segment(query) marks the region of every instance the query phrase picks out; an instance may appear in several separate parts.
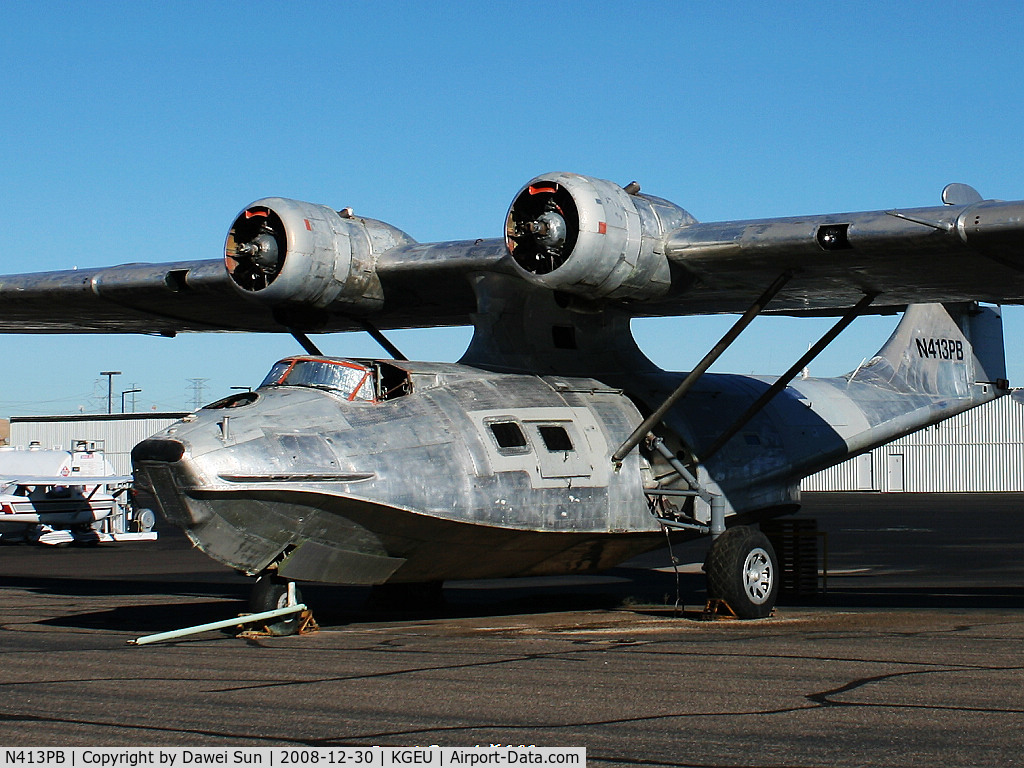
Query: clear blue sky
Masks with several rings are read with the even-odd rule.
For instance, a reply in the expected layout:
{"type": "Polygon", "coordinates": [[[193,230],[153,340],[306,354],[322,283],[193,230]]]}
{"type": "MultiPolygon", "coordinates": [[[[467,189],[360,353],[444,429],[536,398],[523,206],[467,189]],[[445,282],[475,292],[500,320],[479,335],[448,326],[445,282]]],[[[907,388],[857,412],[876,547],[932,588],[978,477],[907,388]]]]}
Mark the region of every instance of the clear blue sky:
{"type": "MultiPolygon", "coordinates": [[[[281,194],[387,220],[422,241],[498,236],[511,195],[537,173],[562,169],[642,185],[645,191],[671,199],[704,220],[847,211],[939,204],[940,190],[950,180],[971,183],[987,197],[1024,198],[1022,6],[1017,2],[596,3],[122,2],[5,2],[0,38],[0,177],[4,216],[0,274],[130,262],[219,258],[226,229],[239,209],[261,196],[281,194]]],[[[190,408],[193,379],[205,379],[202,398],[209,402],[235,386],[256,385],[275,359],[298,349],[289,337],[212,334],[159,339],[124,336],[9,336],[1,338],[5,364],[0,393],[0,416],[106,410],[104,370],[120,370],[114,397],[135,384],[137,410],[190,408]]],[[[828,324],[765,318],[716,366],[716,370],[773,374],[782,372],[828,324]]],[[[638,322],[640,344],[664,367],[686,370],[727,326],[723,317],[638,322]]],[[[894,325],[892,317],[859,320],[812,368],[813,375],[842,374],[876,351],[894,325]]],[[[461,355],[470,333],[460,329],[394,333],[394,339],[411,358],[452,360],[461,355]]],[[[1010,379],[1024,386],[1020,339],[1024,309],[1005,312],[1010,379]]],[[[318,339],[329,354],[383,355],[364,334],[318,339]]]]}

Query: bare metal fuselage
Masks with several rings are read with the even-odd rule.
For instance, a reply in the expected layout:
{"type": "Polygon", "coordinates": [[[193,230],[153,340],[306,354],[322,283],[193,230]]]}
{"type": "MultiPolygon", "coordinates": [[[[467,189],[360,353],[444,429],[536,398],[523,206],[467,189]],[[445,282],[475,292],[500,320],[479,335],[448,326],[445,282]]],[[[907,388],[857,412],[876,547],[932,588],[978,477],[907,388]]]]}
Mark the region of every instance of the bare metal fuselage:
{"type": "MultiPolygon", "coordinates": [[[[288,579],[367,584],[584,572],[604,569],[665,542],[652,490],[685,488],[660,457],[643,444],[616,467],[610,456],[652,407],[676,386],[681,377],[649,366],[633,373],[593,378],[496,372],[469,365],[298,358],[278,364],[283,372],[299,364],[351,371],[359,383],[346,389],[286,378],[211,405],[139,445],[133,454],[136,481],[154,492],[166,516],[215,559],[253,575],[273,566],[288,579]]],[[[728,448],[701,462],[700,453],[769,386],[772,378],[707,374],[656,430],[707,488],[724,500],[725,514],[736,520],[757,520],[791,511],[799,505],[799,478],[901,435],[994,398],[1001,393],[1002,347],[998,313],[991,310],[951,312],[940,305],[912,308],[879,354],[855,373],[836,379],[802,379],[787,386],[729,442],[728,448]],[[983,360],[974,353],[971,340],[996,352],[983,360]]],[[[692,496],[677,501],[680,516],[700,524],[710,519],[708,506],[692,496]]]]}
{"type": "Polygon", "coordinates": [[[490,373],[461,365],[401,364],[410,381],[407,394],[378,402],[351,400],[339,393],[301,386],[271,386],[203,410],[136,449],[136,477],[154,490],[166,516],[216,559],[253,574],[278,560],[280,576],[355,584],[590,571],[608,567],[661,541],[660,528],[647,509],[637,455],[614,472],[606,456],[640,419],[635,406],[623,393],[592,380],[490,373]],[[181,459],[165,455],[168,440],[182,444],[181,459]]]}

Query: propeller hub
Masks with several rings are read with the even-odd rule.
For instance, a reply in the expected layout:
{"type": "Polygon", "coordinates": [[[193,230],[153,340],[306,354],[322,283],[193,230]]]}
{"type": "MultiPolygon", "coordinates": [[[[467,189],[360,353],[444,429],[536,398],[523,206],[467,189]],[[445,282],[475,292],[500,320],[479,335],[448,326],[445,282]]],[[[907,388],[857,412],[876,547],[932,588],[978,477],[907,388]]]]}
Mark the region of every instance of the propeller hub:
{"type": "Polygon", "coordinates": [[[271,233],[262,232],[248,242],[242,243],[237,246],[238,253],[249,256],[257,267],[269,272],[275,271],[279,265],[280,254],[276,238],[271,233]]]}
{"type": "Polygon", "coordinates": [[[548,211],[541,214],[532,222],[528,223],[528,228],[538,245],[545,249],[560,249],[565,242],[567,235],[567,229],[565,219],[555,211],[548,211]]]}

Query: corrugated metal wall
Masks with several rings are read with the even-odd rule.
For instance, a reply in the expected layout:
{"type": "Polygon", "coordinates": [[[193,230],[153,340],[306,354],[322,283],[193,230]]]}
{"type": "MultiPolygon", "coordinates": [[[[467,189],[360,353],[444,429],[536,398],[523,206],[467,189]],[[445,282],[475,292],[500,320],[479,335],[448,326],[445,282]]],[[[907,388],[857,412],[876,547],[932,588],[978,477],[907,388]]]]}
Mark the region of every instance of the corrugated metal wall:
{"type": "Polygon", "coordinates": [[[69,449],[75,440],[103,441],[105,454],[117,473],[131,474],[130,452],[135,445],[153,434],[183,417],[186,413],[153,413],[149,414],[128,414],[73,416],[18,417],[11,418],[11,446],[26,447],[36,440],[44,448],[69,449]]]}
{"type": "Polygon", "coordinates": [[[871,490],[887,492],[1024,492],[1024,406],[1010,397],[1003,398],[892,442],[869,453],[804,479],[802,489],[809,491],[830,491],[871,490]]]}

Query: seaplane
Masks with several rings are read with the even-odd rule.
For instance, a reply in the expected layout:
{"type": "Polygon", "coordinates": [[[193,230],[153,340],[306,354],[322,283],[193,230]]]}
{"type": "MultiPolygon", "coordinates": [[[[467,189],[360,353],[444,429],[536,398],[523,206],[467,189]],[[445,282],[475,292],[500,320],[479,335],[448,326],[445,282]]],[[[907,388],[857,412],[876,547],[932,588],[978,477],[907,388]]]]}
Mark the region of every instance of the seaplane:
{"type": "Polygon", "coordinates": [[[351,210],[271,196],[245,206],[230,225],[222,258],[141,263],[0,277],[0,332],[174,334],[215,331],[289,332],[297,341],[297,353],[274,363],[259,388],[221,398],[135,446],[132,456],[135,484],[156,499],[160,514],[215,560],[254,577],[253,610],[273,609],[295,600],[297,582],[425,587],[453,580],[598,572],[670,542],[707,536],[707,594],[745,620],[766,617],[775,605],[780,581],[778,557],[758,524],[799,510],[801,478],[1008,393],[1000,305],[1024,302],[1024,203],[987,200],[968,184],[948,184],[936,206],[704,223],[670,201],[600,178],[558,171],[533,178],[514,194],[499,237],[421,244],[396,227],[351,210]],[[836,319],[831,328],[780,376],[732,375],[708,371],[726,348],[763,313],[836,319]],[[663,371],[641,352],[630,331],[632,318],[708,314],[736,314],[735,323],[690,372],[663,371]],[[890,339],[852,372],[816,379],[800,373],[858,317],[869,313],[902,315],[890,339]],[[389,329],[472,325],[473,338],[458,363],[409,361],[385,334],[389,329]],[[313,336],[343,348],[335,333],[368,331],[387,353],[378,360],[323,353],[313,336]]]}

